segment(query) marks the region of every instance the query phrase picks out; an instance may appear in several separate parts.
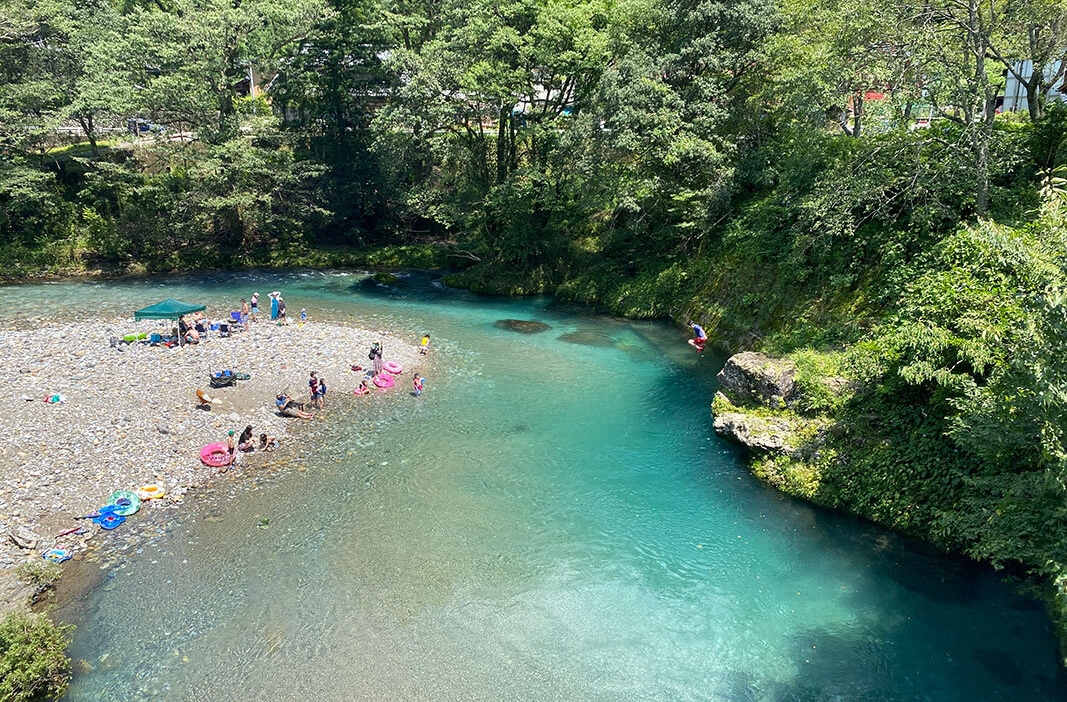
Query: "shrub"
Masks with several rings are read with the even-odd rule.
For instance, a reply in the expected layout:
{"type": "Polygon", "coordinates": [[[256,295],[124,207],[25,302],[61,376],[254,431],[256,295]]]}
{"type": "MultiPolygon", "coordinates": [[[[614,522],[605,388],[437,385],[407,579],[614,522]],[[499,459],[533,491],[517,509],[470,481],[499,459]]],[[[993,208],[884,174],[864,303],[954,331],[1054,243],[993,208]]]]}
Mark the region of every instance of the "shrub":
{"type": "Polygon", "coordinates": [[[12,611],[0,621],[0,699],[10,702],[29,702],[58,698],[65,690],[69,681],[70,660],[66,653],[73,625],[57,625],[44,616],[21,611],[12,611]]]}
{"type": "Polygon", "coordinates": [[[31,601],[36,603],[46,591],[51,589],[61,576],[62,570],[58,564],[42,560],[31,560],[23,563],[16,567],[15,572],[21,581],[32,588],[31,601]]]}

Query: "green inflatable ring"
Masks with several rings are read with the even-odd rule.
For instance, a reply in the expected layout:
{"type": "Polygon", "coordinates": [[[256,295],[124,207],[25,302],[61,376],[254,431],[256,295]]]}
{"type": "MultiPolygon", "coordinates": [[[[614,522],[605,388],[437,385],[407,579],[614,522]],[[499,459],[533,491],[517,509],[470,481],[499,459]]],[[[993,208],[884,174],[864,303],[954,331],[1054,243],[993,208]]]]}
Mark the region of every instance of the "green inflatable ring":
{"type": "Polygon", "coordinates": [[[114,514],[124,517],[128,517],[139,511],[141,504],[141,499],[133,492],[129,490],[118,490],[113,492],[108,501],[112,505],[117,505],[114,514]]]}

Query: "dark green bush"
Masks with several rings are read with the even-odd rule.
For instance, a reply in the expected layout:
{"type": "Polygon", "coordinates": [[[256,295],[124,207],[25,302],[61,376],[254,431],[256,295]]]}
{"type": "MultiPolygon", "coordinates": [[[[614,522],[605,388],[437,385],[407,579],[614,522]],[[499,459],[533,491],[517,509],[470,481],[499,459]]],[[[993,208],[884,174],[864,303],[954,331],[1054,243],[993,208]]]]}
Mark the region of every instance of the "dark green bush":
{"type": "Polygon", "coordinates": [[[0,698],[6,702],[29,702],[58,698],[65,690],[69,682],[70,660],[66,653],[73,625],[57,625],[44,616],[21,611],[12,611],[0,621],[0,698]]]}

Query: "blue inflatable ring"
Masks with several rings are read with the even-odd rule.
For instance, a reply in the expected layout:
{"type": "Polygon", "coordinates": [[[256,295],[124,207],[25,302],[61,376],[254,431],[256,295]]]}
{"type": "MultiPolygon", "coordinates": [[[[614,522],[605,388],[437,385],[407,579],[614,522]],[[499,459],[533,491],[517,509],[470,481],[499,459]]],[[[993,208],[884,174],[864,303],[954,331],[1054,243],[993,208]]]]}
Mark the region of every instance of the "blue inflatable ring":
{"type": "Polygon", "coordinates": [[[106,530],[111,530],[116,528],[122,524],[127,518],[114,514],[105,514],[92,520],[106,530]]]}

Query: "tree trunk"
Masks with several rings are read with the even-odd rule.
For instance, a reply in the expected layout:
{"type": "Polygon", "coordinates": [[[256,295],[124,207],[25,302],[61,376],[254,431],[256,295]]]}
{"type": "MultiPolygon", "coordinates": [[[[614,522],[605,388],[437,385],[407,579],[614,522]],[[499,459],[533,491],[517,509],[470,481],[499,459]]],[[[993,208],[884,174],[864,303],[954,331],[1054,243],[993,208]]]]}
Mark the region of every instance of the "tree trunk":
{"type": "Polygon", "coordinates": [[[1038,68],[1035,65],[1033,77],[1025,84],[1027,92],[1027,105],[1029,114],[1032,122],[1037,122],[1043,116],[1044,98],[1044,89],[1043,82],[1038,72],[1038,68]]]}
{"type": "Polygon", "coordinates": [[[95,127],[91,112],[84,115],[78,115],[77,118],[90,144],[92,154],[94,158],[99,158],[99,151],[95,131],[95,127]]]}
{"type": "Polygon", "coordinates": [[[861,134],[864,105],[864,96],[862,92],[857,92],[854,97],[853,112],[854,120],[852,135],[855,138],[859,138],[861,134]]]}
{"type": "Polygon", "coordinates": [[[507,177],[508,157],[508,122],[510,114],[506,106],[501,106],[498,115],[498,127],[496,156],[497,164],[497,183],[503,183],[507,177]]]}

